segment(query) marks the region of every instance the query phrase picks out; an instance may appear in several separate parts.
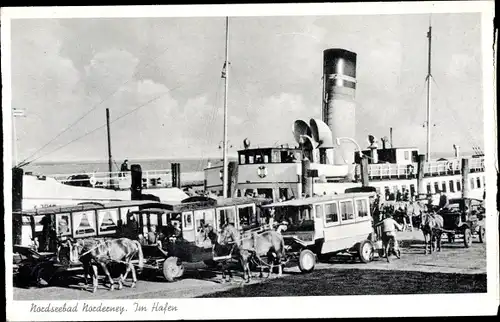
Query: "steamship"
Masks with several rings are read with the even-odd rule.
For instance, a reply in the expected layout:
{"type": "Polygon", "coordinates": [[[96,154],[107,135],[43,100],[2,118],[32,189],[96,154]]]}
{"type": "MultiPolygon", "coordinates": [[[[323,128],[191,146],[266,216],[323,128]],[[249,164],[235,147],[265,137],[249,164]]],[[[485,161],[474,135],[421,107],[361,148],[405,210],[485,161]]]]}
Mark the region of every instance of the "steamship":
{"type": "MultiPolygon", "coordinates": [[[[431,160],[429,144],[427,155],[421,154],[417,147],[397,147],[389,146],[387,138],[382,139],[382,147],[378,146],[377,139],[373,136],[368,136],[370,144],[366,149],[362,149],[354,139],[356,126],[355,112],[356,72],[357,54],[344,49],[332,48],[323,51],[323,94],[322,119],[298,120],[292,125],[293,133],[297,146],[293,147],[284,146],[252,147],[248,138],[244,142],[244,149],[238,151],[238,161],[228,163],[226,179],[227,196],[259,195],[278,200],[328,194],[343,193],[346,189],[368,185],[375,188],[385,200],[398,199],[401,195],[424,197],[443,191],[451,198],[465,196],[471,198],[484,199],[485,192],[484,154],[480,153],[473,156],[460,156],[459,147],[455,145],[455,157],[450,159],[431,160]]],[[[223,173],[223,166],[216,165],[205,168],[205,190],[220,195],[224,194],[223,173]]],[[[430,109],[429,86],[428,82],[428,109],[430,109]]],[[[431,39],[429,27],[429,43],[431,39]]]]}

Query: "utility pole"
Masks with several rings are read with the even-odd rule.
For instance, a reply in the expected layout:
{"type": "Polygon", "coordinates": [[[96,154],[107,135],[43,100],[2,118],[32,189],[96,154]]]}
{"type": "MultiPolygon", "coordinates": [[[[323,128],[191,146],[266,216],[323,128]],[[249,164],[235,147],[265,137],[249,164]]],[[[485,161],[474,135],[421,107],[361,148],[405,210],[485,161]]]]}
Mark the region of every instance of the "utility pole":
{"type": "Polygon", "coordinates": [[[227,155],[228,151],[227,142],[227,110],[228,92],[229,70],[229,52],[228,48],[229,38],[229,21],[227,16],[226,18],[226,29],[225,52],[225,60],[222,75],[225,81],[224,109],[224,117],[223,142],[223,197],[226,198],[228,193],[228,164],[227,155]]]}
{"type": "Polygon", "coordinates": [[[108,161],[109,181],[109,188],[113,188],[112,175],[112,161],[111,142],[110,123],[110,117],[109,108],[106,108],[106,115],[107,135],[108,155],[108,161]]]}

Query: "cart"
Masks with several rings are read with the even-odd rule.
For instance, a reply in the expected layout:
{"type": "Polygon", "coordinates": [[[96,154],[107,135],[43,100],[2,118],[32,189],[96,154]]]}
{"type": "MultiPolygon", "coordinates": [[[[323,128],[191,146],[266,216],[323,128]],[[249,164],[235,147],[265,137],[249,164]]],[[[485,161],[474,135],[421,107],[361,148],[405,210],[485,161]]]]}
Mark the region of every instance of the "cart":
{"type": "Polygon", "coordinates": [[[449,244],[455,242],[456,237],[462,238],[465,247],[468,248],[472,245],[473,238],[476,237],[480,243],[485,243],[485,212],[484,203],[482,200],[470,198],[456,198],[450,200],[448,207],[447,207],[439,213],[443,218],[443,228],[442,233],[447,235],[449,244]]]}

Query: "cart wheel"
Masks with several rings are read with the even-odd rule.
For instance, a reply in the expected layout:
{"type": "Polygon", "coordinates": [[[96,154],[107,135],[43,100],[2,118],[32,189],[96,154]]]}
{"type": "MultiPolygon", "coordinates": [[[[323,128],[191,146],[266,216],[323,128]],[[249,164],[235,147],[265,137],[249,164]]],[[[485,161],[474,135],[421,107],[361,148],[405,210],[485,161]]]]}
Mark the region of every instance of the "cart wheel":
{"type": "Polygon", "coordinates": [[[472,245],[472,234],[470,229],[469,228],[465,228],[464,231],[464,245],[467,249],[468,248],[472,245]]]}
{"type": "Polygon", "coordinates": [[[184,268],[183,265],[179,265],[178,262],[178,258],[173,256],[168,258],[163,262],[163,274],[166,280],[170,282],[174,281],[174,279],[182,276],[184,272],[184,268]]]}
{"type": "Polygon", "coordinates": [[[372,243],[368,240],[365,240],[359,244],[358,254],[360,259],[363,263],[367,263],[373,260],[374,254],[374,248],[372,243]]]}
{"type": "Polygon", "coordinates": [[[480,243],[484,243],[485,241],[485,229],[484,227],[480,227],[479,230],[479,241],[480,243]]]}
{"type": "Polygon", "coordinates": [[[300,252],[299,257],[299,268],[301,272],[305,273],[310,272],[314,269],[316,261],[316,257],[314,253],[310,250],[309,249],[305,249],[300,252]]]}

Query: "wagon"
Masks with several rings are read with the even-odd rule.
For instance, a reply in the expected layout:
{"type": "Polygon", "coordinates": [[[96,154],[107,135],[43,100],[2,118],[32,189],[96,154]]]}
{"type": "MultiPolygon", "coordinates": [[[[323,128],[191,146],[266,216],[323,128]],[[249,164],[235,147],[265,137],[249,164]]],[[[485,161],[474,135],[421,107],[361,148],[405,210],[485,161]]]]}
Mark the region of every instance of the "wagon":
{"type": "MultiPolygon", "coordinates": [[[[235,198],[212,198],[199,196],[188,198],[179,203],[159,203],[150,208],[145,208],[130,213],[138,223],[134,236],[145,236],[145,243],[142,247],[144,255],[143,273],[161,274],[167,281],[171,282],[183,276],[184,272],[184,263],[194,263],[203,262],[208,266],[215,266],[219,258],[214,257],[212,244],[205,236],[205,229],[209,226],[214,227],[219,233],[225,224],[230,222],[243,232],[258,227],[260,220],[260,212],[258,206],[269,201],[265,199],[241,197],[235,198]],[[149,235],[153,240],[152,244],[146,244],[149,235]]],[[[139,266],[137,259],[133,264],[139,266]]]]}
{"type": "Polygon", "coordinates": [[[13,274],[18,282],[29,284],[33,282],[40,286],[48,285],[60,275],[67,272],[71,274],[82,269],[82,265],[77,261],[73,263],[70,259],[69,248],[64,246],[65,241],[70,238],[74,240],[84,238],[115,238],[127,213],[157,203],[150,201],[122,201],[105,203],[87,202],[69,206],[55,206],[13,213],[13,274]]]}
{"type": "Polygon", "coordinates": [[[365,263],[372,261],[374,257],[375,244],[377,240],[373,225],[370,207],[370,198],[376,197],[373,192],[360,192],[352,193],[296,199],[266,205],[262,207],[271,207],[275,209],[276,216],[280,222],[287,221],[287,230],[282,232],[290,262],[297,262],[301,272],[312,272],[318,260],[326,260],[335,255],[346,254],[358,258],[365,263]]]}
{"type": "Polygon", "coordinates": [[[454,242],[456,237],[462,238],[465,247],[468,248],[472,245],[472,239],[476,236],[481,244],[485,241],[485,213],[484,204],[482,200],[470,198],[456,198],[454,199],[450,199],[448,207],[441,211],[440,214],[443,218],[443,231],[447,236],[450,243],[454,242]]]}

